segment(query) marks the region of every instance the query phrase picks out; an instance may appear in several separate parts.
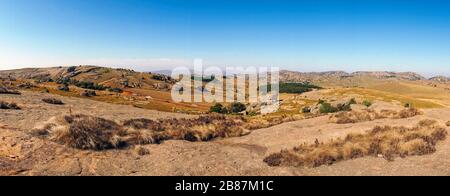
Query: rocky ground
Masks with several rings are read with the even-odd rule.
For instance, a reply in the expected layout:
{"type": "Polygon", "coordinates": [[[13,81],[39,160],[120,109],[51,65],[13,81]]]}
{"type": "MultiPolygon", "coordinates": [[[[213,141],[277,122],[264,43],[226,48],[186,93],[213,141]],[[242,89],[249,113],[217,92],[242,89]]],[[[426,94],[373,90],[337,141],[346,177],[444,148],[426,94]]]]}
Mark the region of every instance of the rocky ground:
{"type": "MultiPolygon", "coordinates": [[[[314,143],[316,139],[320,141],[325,141],[339,137],[344,137],[350,133],[360,133],[371,129],[377,125],[390,125],[411,127],[423,119],[434,119],[444,126],[446,122],[450,120],[450,109],[446,108],[436,109],[424,109],[424,114],[406,119],[383,119],[352,124],[331,124],[326,116],[286,123],[265,129],[255,130],[249,135],[241,137],[221,139],[208,142],[166,141],[161,144],[141,146],[150,152],[144,155],[137,153],[133,146],[128,149],[100,151],[84,151],[73,149],[45,140],[30,136],[27,132],[38,124],[58,115],[73,113],[82,113],[119,121],[132,118],[144,118],[191,117],[187,115],[145,110],[129,106],[108,104],[84,99],[71,98],[24,91],[22,95],[0,95],[1,100],[16,102],[23,110],[0,110],[0,175],[251,175],[406,175],[450,175],[450,138],[437,145],[437,151],[429,155],[397,158],[393,161],[387,161],[383,158],[367,157],[336,163],[330,166],[323,166],[316,168],[270,167],[262,160],[272,153],[285,149],[290,149],[302,143],[314,143]],[[45,104],[40,100],[45,97],[57,97],[67,104],[61,106],[45,104]]],[[[388,105],[381,103],[379,107],[388,107],[388,105]]]]}

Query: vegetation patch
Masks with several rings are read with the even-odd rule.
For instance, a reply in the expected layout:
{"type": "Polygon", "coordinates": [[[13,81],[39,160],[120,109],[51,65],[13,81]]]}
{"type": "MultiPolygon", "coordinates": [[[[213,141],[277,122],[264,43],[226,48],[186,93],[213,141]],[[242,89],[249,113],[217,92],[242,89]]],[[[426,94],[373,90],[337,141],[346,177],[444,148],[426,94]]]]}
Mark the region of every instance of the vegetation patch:
{"type": "Polygon", "coordinates": [[[11,103],[3,101],[0,101],[0,109],[7,109],[16,110],[20,110],[21,108],[15,103],[11,102],[11,103]]]}
{"type": "Polygon", "coordinates": [[[21,93],[19,91],[7,89],[6,87],[0,87],[0,94],[8,94],[21,95],[21,93]]]}
{"type": "Polygon", "coordinates": [[[64,104],[60,99],[52,98],[45,98],[41,100],[44,102],[50,104],[58,105],[62,105],[64,104]]]}
{"type": "Polygon", "coordinates": [[[317,167],[324,165],[329,165],[341,161],[359,158],[364,156],[383,157],[391,162],[396,157],[401,157],[430,154],[436,151],[436,143],[443,140],[447,137],[447,132],[445,128],[438,126],[436,121],[430,120],[423,120],[416,126],[412,128],[386,126],[382,127],[378,126],[364,134],[349,134],[343,139],[332,140],[327,143],[321,143],[316,140],[315,144],[310,145],[304,144],[291,150],[284,150],[278,153],[273,154],[265,158],[264,161],[270,166],[317,167]]]}
{"type": "Polygon", "coordinates": [[[244,122],[243,118],[236,117],[232,118],[226,117],[222,115],[211,115],[203,116],[193,119],[162,119],[158,120],[142,119],[135,119],[127,120],[122,124],[101,118],[84,115],[73,115],[54,118],[31,131],[32,135],[48,138],[53,141],[74,148],[86,150],[100,150],[125,147],[131,145],[158,144],[165,140],[185,140],[193,142],[202,141],[209,141],[216,138],[236,137],[248,134],[250,132],[242,128],[244,122]]]}
{"type": "Polygon", "coordinates": [[[370,107],[372,104],[372,102],[368,100],[364,100],[362,103],[362,105],[367,106],[365,107],[370,107]]]}
{"type": "Polygon", "coordinates": [[[219,103],[216,104],[210,107],[210,112],[214,113],[227,114],[238,114],[242,112],[246,111],[247,108],[245,104],[238,102],[234,102],[236,103],[232,103],[226,107],[219,103]]]}
{"type": "Polygon", "coordinates": [[[334,114],[330,116],[330,122],[341,124],[357,123],[360,122],[371,121],[379,119],[384,119],[386,118],[395,119],[410,118],[422,114],[422,112],[414,108],[408,108],[410,109],[405,109],[400,111],[390,110],[382,110],[379,112],[372,110],[355,111],[341,112],[334,114]]]}
{"type": "Polygon", "coordinates": [[[351,111],[351,105],[356,104],[355,98],[348,101],[348,102],[336,104],[336,106],[334,106],[331,104],[325,101],[321,100],[319,100],[319,112],[323,114],[334,113],[342,111],[351,111]]]}
{"type": "Polygon", "coordinates": [[[138,145],[139,146],[135,146],[134,150],[136,154],[140,156],[144,156],[150,154],[150,151],[146,148],[142,146],[138,145]]]}

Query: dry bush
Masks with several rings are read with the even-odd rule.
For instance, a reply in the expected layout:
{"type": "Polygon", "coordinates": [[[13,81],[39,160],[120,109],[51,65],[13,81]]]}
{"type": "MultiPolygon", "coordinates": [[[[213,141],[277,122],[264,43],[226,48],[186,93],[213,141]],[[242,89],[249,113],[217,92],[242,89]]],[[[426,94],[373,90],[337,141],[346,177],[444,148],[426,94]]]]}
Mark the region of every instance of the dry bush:
{"type": "Polygon", "coordinates": [[[133,119],[125,121],[122,125],[110,120],[84,115],[73,115],[54,118],[39,127],[32,130],[31,134],[35,136],[48,138],[58,143],[79,149],[101,150],[105,149],[118,148],[133,145],[158,144],[165,140],[185,140],[194,142],[199,141],[208,141],[217,138],[236,137],[248,134],[249,132],[241,127],[244,122],[242,117],[228,117],[221,115],[213,115],[203,116],[193,119],[163,119],[159,120],[139,119],[133,119]]]}
{"type": "Polygon", "coordinates": [[[150,154],[150,152],[147,148],[140,146],[135,146],[134,150],[136,154],[140,156],[144,156],[150,154]]]}
{"type": "Polygon", "coordinates": [[[45,98],[41,100],[44,102],[50,104],[58,105],[62,105],[64,104],[60,99],[52,98],[45,98]]]}
{"type": "Polygon", "coordinates": [[[0,94],[10,94],[21,95],[21,93],[19,91],[11,90],[10,90],[5,87],[0,87],[0,94]]]}
{"type": "Polygon", "coordinates": [[[377,112],[373,110],[351,111],[345,112],[341,112],[334,114],[331,115],[329,121],[334,123],[341,124],[357,123],[359,122],[372,121],[378,119],[383,119],[388,118],[395,119],[408,118],[413,117],[417,115],[421,115],[422,113],[418,110],[414,108],[410,108],[399,111],[389,110],[382,110],[379,112],[377,112]]]}
{"type": "Polygon", "coordinates": [[[0,101],[0,109],[6,109],[19,110],[21,109],[17,104],[13,102],[9,103],[8,102],[0,101]]]}
{"type": "Polygon", "coordinates": [[[396,157],[400,157],[429,154],[435,152],[437,142],[445,139],[447,135],[445,128],[438,126],[436,121],[428,120],[423,120],[416,126],[412,128],[384,126],[385,127],[377,126],[370,131],[364,134],[349,134],[343,139],[333,140],[327,143],[320,143],[317,141],[312,145],[304,144],[291,150],[284,150],[279,153],[272,154],[263,160],[271,166],[317,167],[323,165],[329,165],[334,163],[340,161],[358,158],[366,156],[372,156],[377,157],[381,155],[388,160],[392,160],[396,157]]]}
{"type": "Polygon", "coordinates": [[[447,121],[446,124],[446,126],[450,127],[450,121],[447,121]]]}

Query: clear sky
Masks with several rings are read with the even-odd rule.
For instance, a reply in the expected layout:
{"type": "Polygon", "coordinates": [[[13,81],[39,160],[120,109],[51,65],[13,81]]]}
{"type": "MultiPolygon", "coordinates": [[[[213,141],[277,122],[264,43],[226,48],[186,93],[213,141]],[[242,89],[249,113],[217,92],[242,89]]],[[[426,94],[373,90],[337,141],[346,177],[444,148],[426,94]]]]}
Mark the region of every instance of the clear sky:
{"type": "Polygon", "coordinates": [[[191,64],[194,58],[202,58],[207,65],[232,66],[247,66],[251,65],[276,66],[286,69],[304,71],[342,70],[347,71],[366,70],[415,71],[426,75],[437,74],[450,75],[450,1],[424,0],[356,0],[352,1],[312,0],[298,1],[276,0],[269,1],[261,0],[0,0],[0,69],[40,66],[91,64],[107,66],[126,66],[141,70],[163,69],[178,65],[191,64]]]}

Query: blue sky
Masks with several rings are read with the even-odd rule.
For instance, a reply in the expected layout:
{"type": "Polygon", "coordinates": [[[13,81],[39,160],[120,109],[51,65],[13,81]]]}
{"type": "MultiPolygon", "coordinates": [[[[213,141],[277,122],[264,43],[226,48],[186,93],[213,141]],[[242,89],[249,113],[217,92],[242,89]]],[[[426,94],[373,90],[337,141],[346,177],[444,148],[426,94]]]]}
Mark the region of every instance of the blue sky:
{"type": "Polygon", "coordinates": [[[140,70],[152,70],[187,64],[191,64],[194,58],[203,58],[206,65],[231,66],[279,66],[285,69],[304,71],[342,70],[347,71],[368,70],[415,71],[427,75],[439,74],[450,75],[450,1],[420,0],[368,0],[350,1],[314,0],[298,1],[276,0],[270,1],[258,0],[84,0],[0,0],[0,70],[23,67],[88,64],[96,64],[106,66],[125,66],[140,70]]]}

